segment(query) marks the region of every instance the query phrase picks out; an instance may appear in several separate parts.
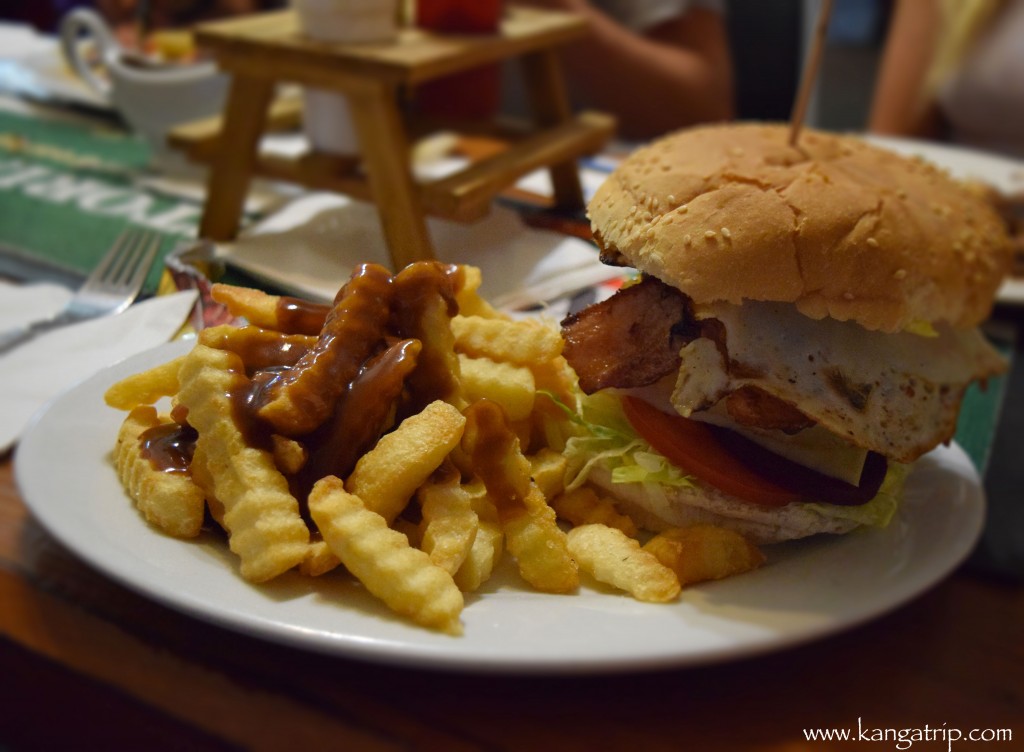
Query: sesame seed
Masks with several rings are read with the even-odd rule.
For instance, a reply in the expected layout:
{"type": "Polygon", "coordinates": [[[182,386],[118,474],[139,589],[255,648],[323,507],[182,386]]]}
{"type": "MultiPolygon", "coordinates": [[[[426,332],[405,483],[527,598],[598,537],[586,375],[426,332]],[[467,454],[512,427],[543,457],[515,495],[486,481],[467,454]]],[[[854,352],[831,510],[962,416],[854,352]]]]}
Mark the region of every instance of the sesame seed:
{"type": "Polygon", "coordinates": [[[722,227],[720,232],[726,239],[731,238],[731,231],[726,227],[722,227]]]}
{"type": "Polygon", "coordinates": [[[704,232],[704,237],[708,239],[714,239],[717,235],[717,233],[713,230],[708,230],[704,232]]]}
{"type": "Polygon", "coordinates": [[[878,241],[873,237],[869,237],[866,241],[867,245],[873,248],[877,248],[879,245],[878,241]]]}

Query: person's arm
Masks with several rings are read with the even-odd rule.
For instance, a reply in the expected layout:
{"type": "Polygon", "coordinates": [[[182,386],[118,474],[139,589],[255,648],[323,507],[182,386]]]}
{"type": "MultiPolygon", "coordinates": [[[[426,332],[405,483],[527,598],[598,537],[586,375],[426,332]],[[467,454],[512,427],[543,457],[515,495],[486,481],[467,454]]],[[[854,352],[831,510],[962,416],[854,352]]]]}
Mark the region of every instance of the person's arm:
{"type": "Polygon", "coordinates": [[[938,37],[942,27],[941,9],[938,2],[931,0],[901,0],[896,5],[889,29],[877,79],[867,128],[872,132],[881,134],[915,136],[933,136],[937,134],[940,122],[940,114],[935,100],[926,89],[928,75],[936,50],[938,37]]]}
{"type": "Polygon", "coordinates": [[[565,49],[563,59],[572,86],[583,93],[588,102],[618,117],[620,136],[631,139],[646,139],[695,123],[730,119],[734,115],[732,67],[724,21],[718,13],[701,8],[694,8],[681,17],[658,24],[642,35],[634,32],[583,0],[533,0],[523,3],[578,12],[589,21],[589,35],[565,49]]]}

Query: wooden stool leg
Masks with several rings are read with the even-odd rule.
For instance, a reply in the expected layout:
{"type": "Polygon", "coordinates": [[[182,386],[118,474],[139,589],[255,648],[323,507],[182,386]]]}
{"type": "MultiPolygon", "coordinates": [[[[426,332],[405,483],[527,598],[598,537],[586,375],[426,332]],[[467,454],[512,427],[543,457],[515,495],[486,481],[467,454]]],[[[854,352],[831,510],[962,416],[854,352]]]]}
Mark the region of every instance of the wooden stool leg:
{"type": "Polygon", "coordinates": [[[220,241],[233,239],[237,235],[245,202],[257,159],[260,139],[263,134],[275,86],[270,80],[237,74],[232,79],[223,119],[219,150],[212,164],[207,182],[206,203],[199,227],[200,237],[220,241]]]}
{"type": "MultiPolygon", "coordinates": [[[[522,66],[535,125],[541,128],[548,127],[571,121],[572,114],[561,68],[557,53],[553,50],[542,50],[522,57],[522,66]]],[[[552,165],[549,169],[552,181],[556,206],[570,210],[578,210],[584,207],[583,192],[578,170],[575,160],[552,165]]]]}
{"type": "Polygon", "coordinates": [[[373,83],[356,91],[348,90],[351,112],[372,194],[379,212],[384,236],[396,271],[415,261],[435,258],[426,224],[424,211],[417,187],[411,173],[410,148],[398,109],[397,94],[391,85],[373,83]]]}

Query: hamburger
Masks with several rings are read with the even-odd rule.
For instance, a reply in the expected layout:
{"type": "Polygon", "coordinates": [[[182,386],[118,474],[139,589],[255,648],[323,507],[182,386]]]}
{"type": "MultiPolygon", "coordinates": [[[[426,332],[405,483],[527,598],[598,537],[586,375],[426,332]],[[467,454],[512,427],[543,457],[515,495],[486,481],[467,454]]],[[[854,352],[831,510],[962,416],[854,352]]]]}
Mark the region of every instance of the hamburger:
{"type": "Polygon", "coordinates": [[[952,439],[965,389],[1003,371],[1007,364],[979,330],[1013,258],[1006,227],[983,192],[920,160],[904,158],[853,137],[804,129],[796,145],[790,145],[788,125],[756,123],[699,127],[672,134],[633,152],[596,192],[587,210],[603,262],[636,269],[638,278],[607,299],[569,316],[561,323],[566,357],[578,375],[583,433],[568,442],[575,484],[592,483],[610,493],[645,527],[656,530],[704,521],[729,527],[762,544],[824,533],[842,534],[865,525],[886,525],[894,514],[909,465],[933,448],[952,439]]]}

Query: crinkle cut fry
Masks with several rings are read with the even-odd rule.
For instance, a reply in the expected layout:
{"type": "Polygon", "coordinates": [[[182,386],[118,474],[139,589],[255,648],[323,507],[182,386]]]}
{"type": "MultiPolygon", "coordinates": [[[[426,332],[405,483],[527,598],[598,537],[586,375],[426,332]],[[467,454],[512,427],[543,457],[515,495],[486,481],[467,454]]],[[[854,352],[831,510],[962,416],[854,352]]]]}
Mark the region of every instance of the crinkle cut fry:
{"type": "Polygon", "coordinates": [[[128,411],[139,405],[150,405],[165,397],[175,394],[179,390],[178,372],[185,356],[180,356],[167,362],[141,372],[133,374],[115,383],[108,388],[104,396],[105,403],[109,406],[118,409],[128,411]]]}
{"type": "Polygon", "coordinates": [[[337,302],[328,316],[315,347],[297,362],[293,368],[281,374],[261,396],[257,406],[257,414],[283,435],[295,437],[310,433],[329,418],[338,399],[358,373],[363,364],[383,339],[389,315],[392,295],[392,277],[384,267],[374,264],[364,264],[359,267],[339,293],[337,302]]]}
{"type": "Polygon", "coordinates": [[[418,413],[407,418],[394,430],[382,437],[375,447],[361,457],[346,481],[347,490],[363,499],[370,510],[382,515],[390,524],[398,517],[416,491],[442,463],[446,457],[461,441],[466,418],[455,407],[441,400],[435,400],[418,413]]]}
{"type": "Polygon", "coordinates": [[[458,351],[467,355],[522,365],[529,365],[550,361],[562,353],[563,343],[559,330],[533,319],[525,319],[513,321],[475,316],[458,315],[451,320],[451,327],[458,351]]]}
{"type": "Polygon", "coordinates": [[[429,481],[418,488],[417,497],[422,512],[424,525],[420,548],[428,554],[433,562],[454,576],[468,556],[474,543],[479,526],[479,519],[472,507],[472,496],[463,488],[457,470],[454,475],[437,481],[429,481]]]}
{"type": "Polygon", "coordinates": [[[322,327],[330,306],[285,296],[275,296],[259,290],[218,283],[212,286],[211,295],[215,301],[222,304],[235,316],[244,318],[251,324],[267,329],[292,334],[317,335],[322,327]]]}
{"type": "Polygon", "coordinates": [[[205,328],[199,333],[198,342],[213,348],[234,352],[240,356],[249,372],[269,367],[292,366],[316,345],[317,337],[309,335],[295,334],[285,334],[253,325],[238,327],[229,324],[205,328]]]}
{"type": "Polygon", "coordinates": [[[415,368],[421,344],[417,339],[400,340],[368,361],[341,397],[334,415],[314,435],[308,462],[299,479],[303,488],[310,487],[316,480],[327,475],[348,476],[360,458],[371,450],[392,422],[409,373],[415,368]]]}
{"type": "Polygon", "coordinates": [[[342,481],[334,476],[328,476],[317,482],[309,496],[309,508],[313,519],[328,545],[346,567],[369,591],[382,600],[393,610],[410,618],[419,624],[454,634],[461,632],[459,619],[464,603],[462,594],[449,573],[433,563],[425,552],[411,547],[405,535],[390,528],[384,518],[367,508],[360,498],[345,491],[342,481]]]}
{"type": "Polygon", "coordinates": [[[464,411],[467,419],[462,446],[471,459],[473,469],[483,482],[496,508],[508,550],[516,560],[520,573],[527,582],[541,591],[565,593],[575,590],[579,584],[578,570],[568,551],[566,535],[557,525],[556,516],[530,475],[531,465],[521,451],[519,440],[509,426],[503,410],[495,403],[481,398],[464,411]]]}
{"type": "Polygon", "coordinates": [[[410,378],[410,389],[424,402],[440,398],[462,409],[466,404],[461,394],[460,377],[460,363],[455,351],[455,338],[451,328],[452,317],[457,313],[456,292],[461,286],[461,269],[437,262],[423,261],[408,265],[394,277],[393,319],[401,336],[419,339],[423,343],[416,370],[410,378]]]}
{"type": "Polygon", "coordinates": [[[224,524],[228,532],[230,549],[241,559],[240,571],[244,578],[258,582],[272,578],[303,562],[310,544],[308,528],[300,515],[298,502],[289,491],[287,479],[277,470],[270,452],[248,445],[234,418],[233,395],[249,386],[239,357],[233,353],[197,345],[181,364],[179,402],[188,409],[188,422],[197,430],[196,452],[208,465],[198,476],[213,480],[212,493],[224,506],[224,524]]]}
{"type": "Polygon", "coordinates": [[[171,421],[161,418],[154,407],[146,405],[133,408],[123,421],[114,450],[114,461],[121,483],[134,501],[145,519],[159,529],[175,537],[190,538],[199,534],[204,520],[205,502],[203,491],[188,474],[166,472],[157,468],[141,452],[140,437],[147,431],[171,421]]]}
{"type": "Polygon", "coordinates": [[[456,292],[456,298],[460,314],[479,316],[485,318],[501,318],[507,320],[511,320],[510,316],[497,310],[479,294],[479,289],[482,284],[482,273],[480,268],[465,264],[460,265],[462,280],[461,288],[456,292]]]}
{"type": "Polygon", "coordinates": [[[569,549],[581,568],[597,579],[627,592],[640,601],[656,603],[668,602],[678,597],[681,587],[675,573],[650,552],[642,549],[639,542],[618,529],[599,523],[592,523],[573,528],[568,534],[569,549]]]}
{"type": "Polygon", "coordinates": [[[575,527],[595,523],[618,529],[628,536],[635,538],[638,534],[636,523],[627,515],[621,514],[610,499],[599,497],[595,490],[588,486],[581,486],[552,498],[551,505],[559,517],[567,521],[575,527]]]}

